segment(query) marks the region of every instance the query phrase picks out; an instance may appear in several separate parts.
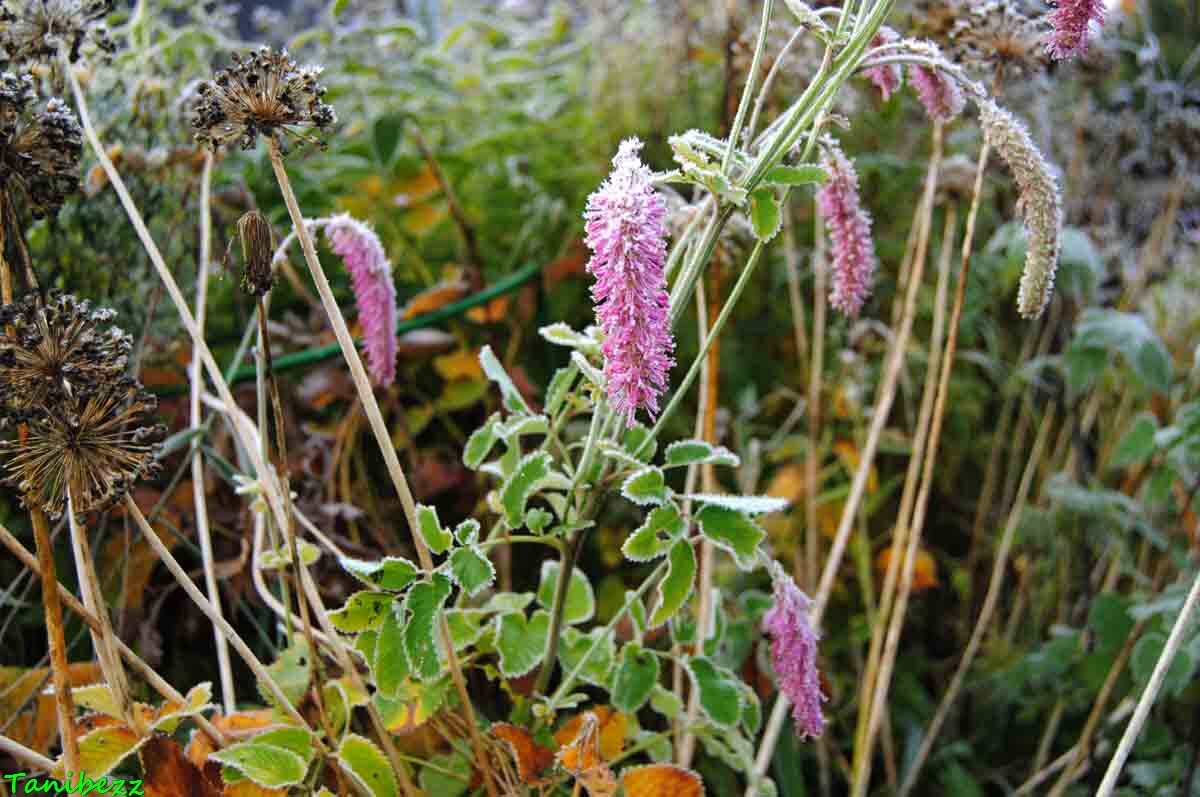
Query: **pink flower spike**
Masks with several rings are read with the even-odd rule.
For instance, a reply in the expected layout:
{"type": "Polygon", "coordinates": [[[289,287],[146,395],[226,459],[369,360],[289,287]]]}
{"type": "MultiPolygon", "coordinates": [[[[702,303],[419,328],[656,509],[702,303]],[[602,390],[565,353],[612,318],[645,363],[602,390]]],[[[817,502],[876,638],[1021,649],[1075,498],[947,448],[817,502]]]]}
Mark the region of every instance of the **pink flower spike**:
{"type": "Polygon", "coordinates": [[[659,410],[659,398],[666,389],[669,372],[674,365],[674,343],[669,324],[669,297],[665,287],[664,267],[666,255],[665,203],[653,188],[651,170],[641,162],[638,153],[643,144],[635,137],[621,143],[608,179],[588,198],[585,214],[585,242],[593,253],[586,269],[597,279],[592,289],[598,323],[604,334],[602,348],[608,399],[614,412],[632,427],[637,409],[643,406],[653,417],[659,410]]]}
{"type": "Polygon", "coordinates": [[[1093,34],[1092,23],[1098,29],[1104,24],[1105,12],[1104,0],[1057,0],[1057,8],[1050,16],[1052,30],[1047,47],[1048,54],[1056,60],[1065,60],[1085,54],[1093,34]]]}
{"type": "Polygon", "coordinates": [[[369,370],[374,381],[380,386],[387,387],[395,381],[397,349],[396,333],[397,313],[395,288],[390,265],[378,236],[370,227],[347,214],[341,214],[330,219],[325,229],[332,251],[342,259],[351,276],[362,329],[369,370]]]}
{"type": "Polygon", "coordinates": [[[852,163],[837,145],[831,143],[825,147],[822,163],[828,174],[828,180],[817,194],[817,204],[829,230],[831,245],[831,288],[829,300],[832,306],[848,316],[856,315],[870,296],[876,265],[876,259],[871,232],[871,217],[861,206],[857,175],[852,163]]]}
{"type": "Polygon", "coordinates": [[[940,71],[920,66],[912,66],[910,73],[910,80],[917,92],[918,96],[928,115],[935,121],[948,122],[959,115],[965,107],[965,97],[957,82],[940,71]]]}
{"type": "MultiPolygon", "coordinates": [[[[897,64],[889,64],[865,69],[863,73],[879,90],[883,101],[886,102],[901,86],[903,74],[901,66],[897,64]]],[[[885,26],[880,28],[870,45],[872,49],[880,47],[898,40],[899,36],[896,31],[885,26]]],[[[871,54],[869,50],[867,55],[868,59],[871,54]]]]}
{"type": "Polygon", "coordinates": [[[774,605],[764,615],[764,629],[771,638],[770,648],[772,663],[781,691],[792,705],[795,732],[801,738],[821,736],[826,726],[821,704],[827,699],[822,693],[816,662],[819,635],[812,627],[810,617],[811,601],[777,565],[771,568],[774,585],[774,605]]]}

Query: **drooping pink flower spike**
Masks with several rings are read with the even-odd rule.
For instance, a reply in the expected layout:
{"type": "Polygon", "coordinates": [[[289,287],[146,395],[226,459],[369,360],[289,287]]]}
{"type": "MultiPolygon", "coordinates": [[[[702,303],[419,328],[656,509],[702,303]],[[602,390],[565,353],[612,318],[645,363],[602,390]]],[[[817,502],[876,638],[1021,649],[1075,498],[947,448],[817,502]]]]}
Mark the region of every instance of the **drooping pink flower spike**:
{"type": "Polygon", "coordinates": [[[824,147],[822,163],[828,175],[827,181],[817,193],[817,203],[829,231],[831,246],[831,289],[829,299],[831,306],[847,315],[857,315],[870,295],[876,267],[876,259],[871,231],[871,217],[861,205],[857,175],[852,162],[845,155],[837,144],[830,141],[824,147]]]}
{"type": "Polygon", "coordinates": [[[397,349],[396,330],[397,317],[396,296],[391,267],[378,236],[370,227],[347,214],[332,217],[324,226],[332,251],[340,257],[351,275],[363,336],[369,371],[376,384],[385,388],[395,381],[397,349]]]}
{"type": "Polygon", "coordinates": [[[770,568],[774,584],[774,605],[763,616],[764,629],[771,638],[770,649],[772,663],[780,690],[792,705],[795,731],[800,738],[813,738],[821,736],[826,726],[821,704],[827,699],[822,692],[816,663],[819,635],[812,626],[810,616],[812,605],[810,600],[776,562],[770,568]]]}
{"type": "MultiPolygon", "coordinates": [[[[903,77],[903,71],[900,64],[886,64],[866,69],[862,72],[880,91],[881,99],[885,102],[900,88],[903,77]]],[[[898,41],[899,37],[898,33],[890,27],[882,26],[871,43],[871,50],[898,41]]]]}
{"type": "Polygon", "coordinates": [[[666,204],[653,187],[651,170],[639,159],[642,143],[635,137],[623,141],[613,161],[613,172],[589,198],[585,212],[585,242],[593,254],[586,267],[596,280],[592,288],[598,323],[604,334],[603,351],[607,398],[615,414],[631,427],[637,410],[642,407],[653,417],[659,410],[659,399],[666,389],[669,372],[674,365],[674,343],[669,324],[669,299],[665,283],[664,266],[667,252],[665,220],[666,204]]]}
{"type": "Polygon", "coordinates": [[[1103,24],[1105,16],[1105,0],[1057,0],[1056,9],[1050,16],[1052,30],[1047,46],[1048,53],[1056,60],[1064,60],[1084,55],[1093,35],[1093,22],[1098,30],[1103,24]]]}
{"type": "Polygon", "coordinates": [[[942,122],[949,122],[960,114],[964,110],[966,103],[965,95],[956,80],[938,69],[915,65],[910,68],[909,79],[916,90],[920,101],[931,119],[942,122]]]}

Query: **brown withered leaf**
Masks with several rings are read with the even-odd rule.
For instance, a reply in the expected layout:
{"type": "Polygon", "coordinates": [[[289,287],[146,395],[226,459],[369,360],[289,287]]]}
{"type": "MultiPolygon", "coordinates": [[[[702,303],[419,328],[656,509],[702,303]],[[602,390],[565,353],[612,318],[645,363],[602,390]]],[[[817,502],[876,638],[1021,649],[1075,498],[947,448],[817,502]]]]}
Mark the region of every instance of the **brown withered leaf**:
{"type": "Polygon", "coordinates": [[[704,797],[706,791],[700,776],[690,770],[671,764],[660,763],[631,768],[623,771],[621,781],[624,797],[704,797]]]}
{"type": "Polygon", "coordinates": [[[601,722],[596,713],[589,711],[579,717],[578,732],[574,739],[559,750],[557,757],[558,763],[582,785],[590,797],[615,797],[618,787],[616,777],[607,764],[602,754],[601,739],[601,722]]]}
{"type": "Polygon", "coordinates": [[[156,734],[138,750],[143,769],[143,787],[146,797],[222,797],[222,788],[207,779],[202,771],[188,758],[175,740],[163,734],[156,734]]]}
{"type": "Polygon", "coordinates": [[[545,776],[546,771],[552,767],[555,759],[554,751],[537,744],[528,730],[508,723],[494,723],[490,730],[491,734],[509,748],[517,765],[518,775],[525,785],[542,785],[550,783],[553,779],[545,776]]]}

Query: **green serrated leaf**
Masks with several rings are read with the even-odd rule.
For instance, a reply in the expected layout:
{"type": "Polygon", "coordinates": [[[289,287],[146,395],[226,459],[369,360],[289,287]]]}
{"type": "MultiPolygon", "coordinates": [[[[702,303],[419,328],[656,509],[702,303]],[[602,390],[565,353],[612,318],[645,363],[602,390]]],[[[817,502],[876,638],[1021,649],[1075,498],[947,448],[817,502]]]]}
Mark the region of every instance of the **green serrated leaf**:
{"type": "Polygon", "coordinates": [[[624,497],[638,505],[660,505],[669,499],[671,493],[665,484],[664,474],[661,469],[653,466],[648,466],[628,476],[622,485],[621,492],[624,497]]]}
{"type": "Polygon", "coordinates": [[[329,613],[329,618],[335,628],[345,633],[356,633],[371,629],[378,629],[383,621],[385,612],[391,604],[393,597],[389,593],[377,591],[363,590],[352,595],[342,608],[329,613]]]}
{"type": "Polygon", "coordinates": [[[824,168],[816,164],[806,164],[793,166],[783,165],[776,166],[768,170],[763,178],[765,182],[779,185],[792,186],[811,184],[824,184],[829,176],[824,168]]]}
{"type": "Polygon", "coordinates": [[[691,676],[694,687],[698,690],[700,706],[704,713],[714,724],[728,728],[736,726],[742,718],[741,694],[736,676],[723,668],[719,667],[706,657],[693,657],[686,661],[686,668],[691,676]]]}
{"type": "Polygon", "coordinates": [[[477,643],[485,631],[483,620],[486,613],[479,609],[448,609],[445,617],[456,652],[477,643]]]}
{"type": "Polygon", "coordinates": [[[530,412],[530,408],[509,376],[489,345],[485,345],[480,352],[480,362],[486,376],[500,388],[504,406],[511,412],[530,412]]]}
{"type": "Polygon", "coordinates": [[[668,719],[674,719],[683,711],[683,701],[671,691],[657,684],[653,687],[650,697],[651,708],[668,719]]]}
{"type": "Polygon", "coordinates": [[[343,738],[337,754],[338,763],[345,773],[350,776],[360,790],[370,797],[399,797],[399,788],[394,774],[385,756],[372,741],[355,734],[349,734],[343,738]]]}
{"type": "Polygon", "coordinates": [[[380,561],[372,562],[346,557],[339,557],[339,562],[346,571],[362,582],[377,589],[393,591],[402,591],[417,577],[418,569],[414,563],[402,557],[389,556],[380,561]]]}
{"type": "Polygon", "coordinates": [[[717,546],[731,554],[739,568],[745,571],[753,570],[757,564],[759,546],[766,534],[758,525],[742,513],[722,506],[709,505],[704,507],[696,514],[696,520],[704,537],[717,546]]]}
{"type": "Polygon", "coordinates": [[[505,513],[505,518],[510,528],[519,528],[524,518],[527,501],[537,488],[540,482],[547,477],[550,472],[551,459],[549,454],[543,451],[537,451],[528,455],[521,460],[513,474],[505,481],[500,491],[500,501],[505,513]]]}
{"type": "MultiPolygon", "coordinates": [[[[80,768],[95,780],[106,775],[128,756],[138,750],[150,736],[140,737],[125,725],[118,725],[99,728],[79,738],[78,743],[80,768]]],[[[62,776],[62,772],[55,772],[55,776],[62,776]]]]}
{"type": "Polygon", "coordinates": [[[658,683],[660,668],[658,658],[653,652],[645,650],[635,643],[628,643],[623,649],[616,668],[611,697],[612,705],[620,711],[631,714],[639,710],[650,698],[654,688],[658,683]]]}
{"type": "Polygon", "coordinates": [[[742,713],[741,718],[741,725],[750,738],[755,738],[761,728],[762,720],[762,714],[761,703],[757,694],[750,685],[739,679],[736,684],[741,694],[742,713]]]}
{"type": "Polygon", "coordinates": [[[681,539],[672,546],[668,556],[668,572],[657,587],[658,600],[650,620],[650,626],[655,629],[671,618],[686,601],[692,592],[697,566],[694,550],[686,539],[681,539]]]}
{"type": "Polygon", "coordinates": [[[781,226],[782,216],[779,202],[774,189],[768,187],[755,190],[750,197],[750,220],[756,236],[761,242],[767,242],[774,238],[781,226]]]}
{"type": "Polygon", "coordinates": [[[500,670],[507,677],[519,677],[531,671],[543,659],[550,626],[550,616],[548,612],[538,610],[529,619],[521,612],[511,612],[498,617],[496,623],[496,645],[500,655],[500,670]]]}
{"type": "Polygon", "coordinates": [[[459,797],[467,792],[473,770],[470,762],[464,754],[458,752],[432,757],[420,771],[420,784],[423,794],[439,797],[459,797]]]}
{"type": "Polygon", "coordinates": [[[529,530],[535,534],[542,534],[553,519],[553,515],[549,512],[539,507],[535,507],[527,511],[525,518],[525,525],[529,530]]]}
{"type": "Polygon", "coordinates": [[[702,440],[681,440],[670,444],[665,451],[664,460],[664,467],[673,467],[697,464],[710,464],[737,467],[740,463],[740,459],[726,448],[719,446],[713,446],[702,440]]]}
{"type": "Polygon", "coordinates": [[[652,460],[657,448],[657,440],[650,440],[650,428],[639,422],[635,422],[634,426],[626,429],[622,439],[622,446],[629,455],[643,462],[647,463],[652,460]],[[646,444],[647,439],[651,441],[646,444]]]}
{"type": "Polygon", "coordinates": [[[564,672],[573,672],[588,652],[594,648],[579,672],[579,676],[583,681],[602,688],[608,688],[616,654],[615,644],[611,635],[603,628],[595,628],[586,634],[575,628],[563,628],[559,643],[558,658],[564,672]]]}
{"type": "MultiPolygon", "coordinates": [[[[586,575],[578,568],[573,567],[563,610],[563,622],[568,625],[574,625],[591,620],[595,612],[595,598],[592,586],[586,575]]],[[[552,607],[555,591],[561,570],[561,563],[548,559],[542,564],[541,578],[537,595],[539,603],[548,608],[552,607]]]]}
{"type": "Polygon", "coordinates": [[[404,647],[403,604],[393,606],[387,615],[379,631],[372,658],[372,671],[377,689],[385,696],[394,698],[401,686],[411,675],[411,667],[404,647]]]}
{"type": "Polygon", "coordinates": [[[556,416],[562,407],[565,400],[579,373],[578,367],[573,364],[557,369],[546,391],[545,409],[546,413],[552,416],[556,416]]]}
{"type": "Polygon", "coordinates": [[[474,545],[477,541],[480,529],[480,525],[478,521],[472,518],[463,521],[454,529],[454,539],[461,545],[474,545]]]}
{"type": "Polygon", "coordinates": [[[437,554],[443,553],[449,549],[453,542],[452,535],[442,527],[436,509],[422,504],[418,504],[416,510],[419,531],[427,546],[432,553],[437,554]]]}
{"type": "Polygon", "coordinates": [[[484,612],[495,613],[521,612],[535,601],[535,593],[515,593],[501,592],[492,596],[483,608],[484,612]]]}
{"type": "Polygon", "coordinates": [[[407,620],[403,628],[403,638],[404,648],[413,676],[423,680],[437,677],[441,671],[439,652],[441,646],[439,636],[436,632],[436,619],[452,589],[450,579],[436,573],[431,580],[419,582],[411,587],[404,601],[404,609],[407,620]]]}
{"type": "Polygon", "coordinates": [[[495,570],[493,565],[477,546],[469,546],[456,549],[449,558],[451,578],[470,596],[474,596],[490,585],[495,580],[495,570]]]}
{"type": "Polygon", "coordinates": [[[667,504],[651,511],[643,524],[631,534],[622,547],[623,555],[632,561],[643,562],[652,560],[664,554],[668,549],[686,531],[686,525],[674,504],[667,504]]]}
{"type": "Polygon", "coordinates": [[[296,785],[302,781],[307,771],[307,763],[303,757],[291,749],[255,740],[234,744],[210,754],[209,758],[233,769],[263,788],[283,788],[296,785]]]}
{"type": "Polygon", "coordinates": [[[692,494],[687,497],[701,504],[718,506],[750,515],[768,514],[781,511],[787,508],[790,502],[784,499],[767,496],[753,496],[714,494],[692,494]]]}
{"type": "Polygon", "coordinates": [[[463,451],[463,462],[465,466],[473,470],[478,469],[493,448],[499,437],[496,428],[500,423],[500,414],[493,414],[484,424],[473,432],[468,439],[463,451]]]}

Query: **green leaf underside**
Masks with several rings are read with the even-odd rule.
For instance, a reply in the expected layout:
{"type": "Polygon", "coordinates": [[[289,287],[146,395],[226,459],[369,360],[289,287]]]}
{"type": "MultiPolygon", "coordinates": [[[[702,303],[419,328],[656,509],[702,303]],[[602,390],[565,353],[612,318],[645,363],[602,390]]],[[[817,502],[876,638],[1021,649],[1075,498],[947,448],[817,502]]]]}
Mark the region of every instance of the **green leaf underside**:
{"type": "MultiPolygon", "coordinates": [[[[595,612],[595,597],[593,588],[585,573],[578,568],[573,568],[563,608],[563,623],[573,625],[591,620],[595,612]]],[[[542,566],[541,577],[538,593],[538,600],[545,608],[551,608],[561,569],[560,563],[553,561],[545,561],[542,566]]]]}
{"type": "Polygon", "coordinates": [[[686,497],[705,505],[715,505],[752,515],[767,514],[781,511],[787,508],[790,502],[784,499],[766,496],[747,496],[716,494],[691,494],[686,497]]]}
{"type": "Polygon", "coordinates": [[[696,520],[704,537],[733,556],[739,568],[748,571],[755,568],[759,545],[766,535],[758,525],[740,512],[717,505],[709,505],[703,507],[696,516],[696,520]]]}
{"type": "Polygon", "coordinates": [[[655,628],[660,626],[673,616],[686,601],[692,592],[697,565],[694,551],[686,539],[681,539],[672,546],[668,556],[668,572],[657,587],[658,601],[650,620],[650,627],[655,628]]]}

